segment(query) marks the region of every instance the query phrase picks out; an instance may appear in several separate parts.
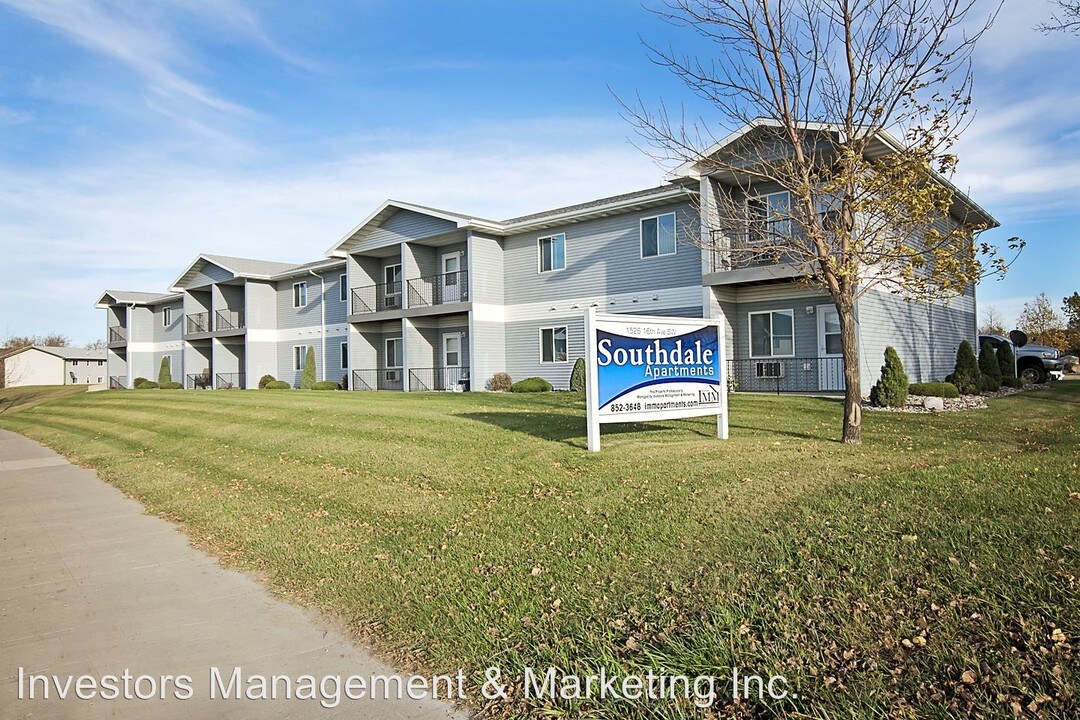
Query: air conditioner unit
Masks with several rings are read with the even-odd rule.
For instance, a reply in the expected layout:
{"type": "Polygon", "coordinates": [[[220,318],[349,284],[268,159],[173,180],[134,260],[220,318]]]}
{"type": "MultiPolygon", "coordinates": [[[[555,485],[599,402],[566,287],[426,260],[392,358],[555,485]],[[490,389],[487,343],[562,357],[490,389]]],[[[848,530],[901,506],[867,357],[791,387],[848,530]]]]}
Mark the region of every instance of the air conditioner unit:
{"type": "Polygon", "coordinates": [[[401,370],[385,370],[385,378],[387,382],[398,382],[401,377],[401,370]]]}
{"type": "Polygon", "coordinates": [[[756,377],[764,379],[780,379],[784,377],[784,364],[779,361],[761,361],[756,363],[756,377]]]}
{"type": "Polygon", "coordinates": [[[391,295],[386,295],[384,299],[384,306],[387,308],[397,308],[400,304],[400,296],[396,294],[391,295]]]}

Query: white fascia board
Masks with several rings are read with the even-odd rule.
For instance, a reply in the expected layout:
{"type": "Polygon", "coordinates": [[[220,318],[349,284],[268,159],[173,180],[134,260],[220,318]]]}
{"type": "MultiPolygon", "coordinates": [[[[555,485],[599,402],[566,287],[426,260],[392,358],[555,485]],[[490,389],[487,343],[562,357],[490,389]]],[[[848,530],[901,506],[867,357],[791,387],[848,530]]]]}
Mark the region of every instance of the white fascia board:
{"type": "Polygon", "coordinates": [[[345,235],[336,243],[324,253],[328,257],[344,258],[347,254],[342,248],[355,234],[368,225],[389,208],[406,210],[446,220],[454,223],[459,229],[473,226],[476,223],[478,227],[486,225],[473,220],[404,202],[387,199],[379,207],[345,235]]]}
{"type": "Polygon", "coordinates": [[[656,204],[664,200],[672,200],[691,195],[689,190],[685,186],[675,185],[671,190],[653,195],[628,199],[603,205],[592,206],[554,215],[547,215],[520,222],[503,226],[501,233],[506,234],[526,232],[535,227],[558,225],[597,213],[615,211],[643,203],[656,204]]]}

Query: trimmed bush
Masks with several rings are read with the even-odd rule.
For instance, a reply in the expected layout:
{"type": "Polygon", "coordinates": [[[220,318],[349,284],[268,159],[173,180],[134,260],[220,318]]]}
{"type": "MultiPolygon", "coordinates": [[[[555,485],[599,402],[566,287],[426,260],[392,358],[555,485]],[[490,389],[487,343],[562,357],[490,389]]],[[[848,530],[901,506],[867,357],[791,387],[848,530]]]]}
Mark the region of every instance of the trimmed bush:
{"type": "Polygon", "coordinates": [[[271,390],[283,390],[292,389],[292,386],[288,382],[277,380],[275,380],[267,383],[264,389],[271,390]]]}
{"type": "Polygon", "coordinates": [[[513,384],[512,376],[505,372],[497,372],[486,382],[486,389],[490,391],[501,392],[505,392],[510,391],[513,384]]]}
{"type": "Polygon", "coordinates": [[[579,357],[575,362],[571,375],[569,390],[576,392],[584,392],[586,388],[586,370],[584,358],[579,357]]]}
{"type": "Polygon", "coordinates": [[[311,389],[320,391],[333,390],[341,390],[339,384],[333,381],[319,381],[314,383],[311,389]]]}
{"type": "Polygon", "coordinates": [[[981,345],[979,359],[979,369],[982,376],[980,386],[984,391],[995,392],[999,390],[1002,382],[1002,375],[1000,365],[995,351],[992,345],[989,341],[984,341],[981,345]]]}
{"type": "Polygon", "coordinates": [[[277,381],[273,375],[267,374],[260,378],[258,385],[258,389],[265,389],[269,383],[277,381]]]}
{"type": "Polygon", "coordinates": [[[173,381],[169,381],[164,383],[159,383],[160,389],[167,390],[176,390],[183,389],[182,383],[177,382],[173,381]]]}
{"type": "Polygon", "coordinates": [[[951,399],[960,398],[960,393],[956,386],[949,382],[930,382],[928,383],[919,383],[911,384],[908,389],[911,395],[947,398],[951,399]]]}
{"type": "Polygon", "coordinates": [[[530,377],[514,383],[510,386],[510,391],[514,393],[527,393],[550,392],[553,388],[550,382],[541,377],[530,377]]]}
{"type": "Polygon", "coordinates": [[[316,364],[314,346],[308,346],[307,352],[302,370],[299,388],[307,390],[313,389],[316,382],[316,364]]]}
{"type": "Polygon", "coordinates": [[[142,383],[136,385],[135,388],[139,390],[159,389],[159,384],[155,382],[144,379],[142,383]]]}
{"type": "Polygon", "coordinates": [[[878,407],[904,407],[907,401],[908,391],[908,379],[904,371],[901,360],[893,347],[887,346],[884,354],[885,362],[881,369],[881,375],[879,380],[872,388],[870,394],[871,403],[878,407]]]}
{"type": "Polygon", "coordinates": [[[132,383],[132,387],[137,388],[142,384],[148,382],[148,379],[144,377],[136,377],[132,383]]]}
{"type": "Polygon", "coordinates": [[[972,345],[965,339],[958,348],[954,373],[947,377],[946,381],[955,385],[959,392],[965,395],[976,394],[980,388],[980,373],[977,360],[972,345]]]}
{"type": "Polygon", "coordinates": [[[1023,388],[1024,384],[1023,380],[1017,377],[1007,377],[1002,379],[1002,386],[1017,389],[1023,388]]]}
{"type": "Polygon", "coordinates": [[[167,384],[172,383],[170,358],[164,355],[161,360],[157,382],[160,387],[163,387],[167,384]]]}
{"type": "MultiPolygon", "coordinates": [[[[1016,371],[1016,361],[1014,352],[1010,343],[1003,342],[997,349],[996,355],[1001,374],[1002,384],[1007,384],[1007,380],[1017,378],[1016,371]]],[[[1008,386],[1013,387],[1013,385],[1008,386]]]]}

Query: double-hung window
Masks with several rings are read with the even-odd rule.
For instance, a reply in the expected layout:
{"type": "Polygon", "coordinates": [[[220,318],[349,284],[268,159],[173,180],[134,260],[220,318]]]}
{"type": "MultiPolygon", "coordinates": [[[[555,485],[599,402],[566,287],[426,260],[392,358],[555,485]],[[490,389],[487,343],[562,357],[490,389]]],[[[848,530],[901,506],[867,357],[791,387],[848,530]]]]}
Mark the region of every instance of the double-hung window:
{"type": "Polygon", "coordinates": [[[306,353],[307,346],[299,345],[301,346],[293,346],[293,367],[294,371],[302,371],[306,353]]]}
{"type": "Polygon", "coordinates": [[[163,327],[169,327],[172,323],[172,307],[164,307],[162,311],[162,321],[163,327]]]}
{"type": "Polygon", "coordinates": [[[348,290],[347,283],[347,276],[343,274],[339,276],[339,300],[343,303],[347,301],[347,294],[348,290]]]}
{"type": "Polygon", "coordinates": [[[544,237],[538,239],[539,267],[539,272],[543,273],[565,269],[566,260],[565,255],[565,234],[560,234],[544,237]]]}
{"type": "Polygon", "coordinates": [[[640,221],[640,237],[641,255],[644,258],[676,254],[676,217],[674,213],[669,213],[660,216],[644,218],[640,221]]]}
{"type": "Polygon", "coordinates": [[[775,311],[753,312],[749,314],[750,340],[750,352],[752,357],[757,358],[780,357],[794,357],[795,353],[794,336],[794,313],[792,309],[775,311]]]}
{"type": "Polygon", "coordinates": [[[791,209],[790,194],[786,191],[750,197],[747,201],[749,242],[756,244],[767,244],[790,238],[791,234],[791,209]]]}
{"type": "Polygon", "coordinates": [[[340,345],[340,365],[341,369],[348,369],[349,365],[349,356],[348,343],[343,341],[340,345]]]}
{"type": "Polygon", "coordinates": [[[293,284],[293,308],[301,308],[307,305],[307,282],[299,282],[293,284]]]}
{"type": "Polygon", "coordinates": [[[398,369],[403,367],[403,338],[387,338],[385,341],[385,360],[387,368],[398,369]]]}
{"type": "Polygon", "coordinates": [[[540,328],[540,358],[542,363],[564,363],[568,361],[567,342],[567,326],[540,328]]]}

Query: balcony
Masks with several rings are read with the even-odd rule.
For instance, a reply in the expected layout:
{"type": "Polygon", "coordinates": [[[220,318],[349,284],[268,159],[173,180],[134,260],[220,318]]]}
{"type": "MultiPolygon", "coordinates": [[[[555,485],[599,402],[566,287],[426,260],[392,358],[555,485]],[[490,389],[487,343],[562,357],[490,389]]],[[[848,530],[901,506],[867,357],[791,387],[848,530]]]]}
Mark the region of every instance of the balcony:
{"type": "Polygon", "coordinates": [[[126,342],[127,338],[126,328],[119,326],[110,326],[108,329],[108,344],[126,342]]]}
{"type": "Polygon", "coordinates": [[[185,389],[191,390],[198,389],[213,389],[213,376],[208,370],[201,373],[195,374],[187,374],[185,377],[185,389]]]}
{"type": "Polygon", "coordinates": [[[216,311],[214,328],[217,331],[243,330],[245,326],[244,309],[236,310],[227,309],[216,311]]]}
{"type": "Polygon", "coordinates": [[[761,358],[728,360],[727,365],[729,384],[733,389],[742,392],[807,393],[841,393],[845,386],[843,357],[828,357],[810,356],[794,358],[761,358]]]}
{"type": "Polygon", "coordinates": [[[108,385],[110,390],[121,389],[126,389],[125,378],[118,376],[110,376],[108,385]]]}
{"type": "Polygon", "coordinates": [[[405,371],[401,368],[380,368],[376,369],[361,369],[352,371],[352,390],[395,390],[400,391],[404,389],[404,377],[405,371]]]}
{"type": "Polygon", "coordinates": [[[466,270],[416,278],[408,280],[408,308],[430,306],[467,301],[469,296],[468,275],[466,270]]]}
{"type": "Polygon", "coordinates": [[[353,315],[371,313],[389,310],[397,310],[403,308],[402,295],[402,282],[385,283],[357,288],[352,291],[351,300],[351,309],[353,315]]]}
{"type": "Polygon", "coordinates": [[[211,331],[210,316],[208,312],[201,312],[203,313],[188,314],[185,319],[185,334],[207,333],[211,331]]]}
{"type": "Polygon", "coordinates": [[[214,387],[220,390],[245,389],[245,373],[236,372],[238,373],[219,373],[215,375],[215,380],[214,387]]]}
{"type": "Polygon", "coordinates": [[[466,391],[470,390],[468,367],[442,367],[440,368],[410,368],[409,373],[409,390],[414,392],[423,391],[466,391]]]}

